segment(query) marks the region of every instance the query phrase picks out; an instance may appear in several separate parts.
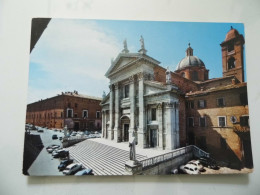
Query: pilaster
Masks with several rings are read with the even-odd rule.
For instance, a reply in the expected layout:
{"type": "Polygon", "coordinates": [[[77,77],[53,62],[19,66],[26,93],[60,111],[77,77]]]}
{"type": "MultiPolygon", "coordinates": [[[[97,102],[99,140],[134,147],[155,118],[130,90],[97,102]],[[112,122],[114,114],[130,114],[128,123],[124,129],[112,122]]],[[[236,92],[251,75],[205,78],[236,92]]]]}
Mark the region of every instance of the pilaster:
{"type": "Polygon", "coordinates": [[[116,83],[114,85],[115,93],[114,91],[115,95],[115,122],[113,132],[114,130],[114,141],[119,142],[119,138],[117,137],[121,136],[118,134],[120,134],[119,129],[119,85],[120,84],[116,83]]]}
{"type": "Polygon", "coordinates": [[[129,77],[129,89],[130,105],[130,121],[129,136],[129,140],[132,136],[133,137],[135,129],[135,92],[134,79],[134,75],[133,75],[129,77]]]}
{"type": "Polygon", "coordinates": [[[162,149],[163,149],[163,118],[162,107],[162,103],[160,103],[157,105],[158,115],[158,126],[159,134],[158,138],[159,142],[159,148],[162,149]]]}
{"type": "Polygon", "coordinates": [[[113,102],[114,96],[113,85],[108,86],[110,87],[110,100],[109,111],[109,115],[110,121],[108,131],[108,139],[112,140],[114,139],[113,132],[113,125],[114,125],[113,121],[113,117],[114,109],[113,102]]]}

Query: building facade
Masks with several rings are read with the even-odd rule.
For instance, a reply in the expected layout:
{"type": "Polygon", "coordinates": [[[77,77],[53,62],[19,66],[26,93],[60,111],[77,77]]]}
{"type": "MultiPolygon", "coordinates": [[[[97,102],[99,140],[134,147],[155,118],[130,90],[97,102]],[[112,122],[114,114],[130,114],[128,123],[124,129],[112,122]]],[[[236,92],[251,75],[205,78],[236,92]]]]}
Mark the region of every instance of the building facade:
{"type": "Polygon", "coordinates": [[[186,56],[179,62],[175,71],[173,72],[160,66],[160,62],[147,55],[147,52],[144,46],[143,38],[141,36],[141,48],[138,53],[131,53],[130,54],[125,41],[123,50],[112,63],[105,76],[110,80],[110,93],[101,101],[102,111],[102,136],[107,139],[113,140],[116,142],[124,142],[128,141],[130,137],[136,137],[138,147],[147,148],[167,149],[172,150],[187,145],[194,144],[208,152],[215,158],[226,162],[230,165],[239,166],[252,166],[252,159],[250,137],[249,117],[247,97],[247,83],[244,82],[244,66],[243,59],[244,37],[235,29],[232,28],[227,34],[225,40],[221,43],[222,55],[222,63],[223,77],[211,79],[209,79],[209,71],[203,61],[199,58],[193,55],[193,50],[189,45],[186,51],[186,56]]]}
{"type": "Polygon", "coordinates": [[[101,108],[100,106],[101,98],[84,95],[80,94],[76,91],[72,92],[66,92],[61,94],[54,97],[49,98],[33,103],[27,105],[26,119],[26,123],[28,123],[49,128],[55,128],[62,129],[67,125],[68,129],[79,130],[101,130],[101,120],[102,122],[101,113],[101,108]]]}

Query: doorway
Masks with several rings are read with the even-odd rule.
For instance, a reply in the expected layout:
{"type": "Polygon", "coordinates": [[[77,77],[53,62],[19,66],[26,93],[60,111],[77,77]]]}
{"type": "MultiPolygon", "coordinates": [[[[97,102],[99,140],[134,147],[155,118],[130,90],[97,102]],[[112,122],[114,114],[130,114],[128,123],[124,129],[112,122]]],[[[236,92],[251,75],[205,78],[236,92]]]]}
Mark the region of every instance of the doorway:
{"type": "Polygon", "coordinates": [[[150,139],[151,137],[150,142],[150,147],[157,147],[157,131],[159,130],[155,129],[151,129],[150,132],[150,139]]]}
{"type": "Polygon", "coordinates": [[[124,134],[123,137],[123,141],[127,142],[128,140],[129,142],[129,124],[124,124],[123,127],[124,134]]]}

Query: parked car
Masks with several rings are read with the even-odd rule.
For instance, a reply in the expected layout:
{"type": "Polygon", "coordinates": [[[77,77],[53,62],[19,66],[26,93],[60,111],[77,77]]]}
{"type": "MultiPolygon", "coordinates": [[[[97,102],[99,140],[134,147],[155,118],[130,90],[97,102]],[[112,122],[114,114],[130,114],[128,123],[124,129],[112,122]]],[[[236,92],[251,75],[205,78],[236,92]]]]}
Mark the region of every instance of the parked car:
{"type": "Polygon", "coordinates": [[[93,134],[91,134],[87,136],[89,137],[87,138],[95,138],[97,137],[93,134]]]}
{"type": "Polygon", "coordinates": [[[63,170],[63,174],[68,175],[73,175],[74,174],[82,168],[82,165],[77,163],[74,163],[69,165],[63,170]]]}
{"type": "Polygon", "coordinates": [[[191,174],[200,174],[199,170],[198,170],[197,166],[191,164],[188,164],[180,166],[180,169],[182,173],[191,174]]]}
{"type": "Polygon", "coordinates": [[[198,169],[198,170],[202,172],[203,170],[204,172],[204,167],[203,166],[200,162],[199,160],[192,160],[190,161],[186,164],[191,164],[196,166],[198,169]]]}
{"type": "Polygon", "coordinates": [[[58,138],[57,134],[53,134],[52,137],[53,141],[55,139],[59,139],[58,138]]]}
{"type": "Polygon", "coordinates": [[[61,161],[59,166],[58,167],[59,171],[63,171],[69,164],[73,163],[73,159],[67,159],[69,160],[65,160],[61,161]]]}
{"type": "Polygon", "coordinates": [[[202,158],[199,158],[199,161],[202,165],[211,169],[218,170],[219,169],[219,165],[218,167],[217,164],[215,160],[211,158],[204,157],[200,157],[202,158]]]}
{"type": "Polygon", "coordinates": [[[88,168],[86,169],[84,169],[79,171],[75,174],[76,176],[87,175],[94,175],[92,169],[88,168]]]}
{"type": "Polygon", "coordinates": [[[72,136],[76,136],[77,134],[78,133],[74,132],[70,135],[72,136]]]}
{"type": "Polygon", "coordinates": [[[44,132],[43,129],[38,128],[37,131],[38,132],[44,132]]]}
{"type": "Polygon", "coordinates": [[[59,137],[59,140],[62,140],[63,138],[64,137],[59,137]]]}
{"type": "Polygon", "coordinates": [[[52,153],[54,150],[59,148],[61,146],[54,144],[51,145],[47,147],[46,146],[46,150],[50,153],[52,153]]]}
{"type": "Polygon", "coordinates": [[[57,150],[53,151],[52,156],[55,158],[64,158],[69,156],[69,151],[62,149],[61,150],[57,150]]]}

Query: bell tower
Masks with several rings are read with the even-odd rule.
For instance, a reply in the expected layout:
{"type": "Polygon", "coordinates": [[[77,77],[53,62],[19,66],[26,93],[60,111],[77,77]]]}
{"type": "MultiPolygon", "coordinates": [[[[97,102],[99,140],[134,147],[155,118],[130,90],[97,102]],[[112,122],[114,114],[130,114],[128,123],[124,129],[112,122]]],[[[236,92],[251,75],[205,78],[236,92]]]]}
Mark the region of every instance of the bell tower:
{"type": "Polygon", "coordinates": [[[223,77],[234,75],[240,82],[244,82],[244,73],[243,52],[243,46],[245,42],[244,39],[243,35],[239,34],[239,32],[231,26],[230,30],[227,34],[225,40],[220,44],[222,48],[222,59],[223,77]]]}

